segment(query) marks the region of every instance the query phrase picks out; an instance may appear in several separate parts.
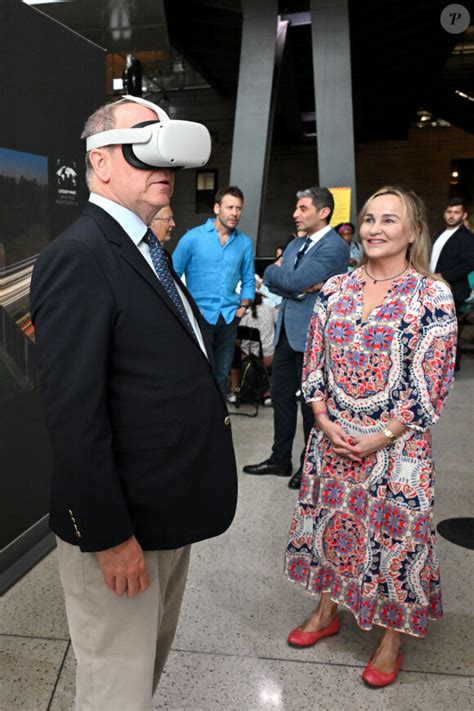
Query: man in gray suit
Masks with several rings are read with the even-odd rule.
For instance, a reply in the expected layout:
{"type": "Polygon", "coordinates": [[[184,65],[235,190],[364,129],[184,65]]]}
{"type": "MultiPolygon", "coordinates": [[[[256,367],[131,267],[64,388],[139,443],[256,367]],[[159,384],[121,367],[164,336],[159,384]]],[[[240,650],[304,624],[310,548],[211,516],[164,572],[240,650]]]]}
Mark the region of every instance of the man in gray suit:
{"type": "MultiPolygon", "coordinates": [[[[349,246],[332,228],[329,224],[334,208],[334,200],[330,191],[323,187],[313,187],[298,192],[296,209],[293,215],[297,230],[305,231],[307,236],[295,239],[287,247],[282,257],[265,270],[264,281],[270,290],[282,296],[283,300],[279,310],[275,340],[276,346],[272,368],[272,400],[274,412],[274,441],[270,458],[258,464],[244,466],[244,472],[255,475],[274,474],[280,476],[290,476],[292,471],[291,457],[297,419],[297,407],[296,394],[301,386],[302,365],[308,328],[320,287],[325,281],[334,275],[346,271],[349,257],[349,246]]],[[[301,404],[305,443],[314,423],[311,408],[303,400],[301,404]]],[[[300,488],[301,466],[289,481],[290,488],[300,488]]]]}

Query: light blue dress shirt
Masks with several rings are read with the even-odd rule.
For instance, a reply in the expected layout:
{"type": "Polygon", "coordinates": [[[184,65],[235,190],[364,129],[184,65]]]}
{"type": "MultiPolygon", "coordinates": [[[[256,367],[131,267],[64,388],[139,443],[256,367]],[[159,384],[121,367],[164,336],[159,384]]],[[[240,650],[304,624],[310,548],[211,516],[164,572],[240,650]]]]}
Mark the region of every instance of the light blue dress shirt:
{"type": "Polygon", "coordinates": [[[184,274],[187,286],[194,298],[207,322],[211,324],[216,324],[221,314],[227,324],[232,323],[241,300],[253,300],[255,289],[253,246],[252,241],[248,236],[236,229],[231,232],[228,240],[224,246],[220,242],[214,219],[210,218],[206,223],[190,230],[182,237],[172,255],[174,269],[180,277],[184,274]],[[240,294],[236,291],[238,282],[242,282],[240,294]]]}

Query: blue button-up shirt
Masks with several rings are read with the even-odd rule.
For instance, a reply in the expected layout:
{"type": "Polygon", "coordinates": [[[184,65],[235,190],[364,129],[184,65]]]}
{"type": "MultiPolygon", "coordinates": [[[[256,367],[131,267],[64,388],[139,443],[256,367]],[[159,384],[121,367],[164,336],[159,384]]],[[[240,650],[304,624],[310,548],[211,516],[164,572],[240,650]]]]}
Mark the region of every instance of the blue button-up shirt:
{"type": "Polygon", "coordinates": [[[172,258],[175,270],[179,276],[185,275],[187,287],[193,296],[207,322],[215,325],[221,313],[227,324],[231,323],[239,306],[240,300],[253,300],[255,289],[255,277],[252,241],[248,236],[236,229],[232,231],[226,244],[222,246],[220,242],[214,219],[210,218],[206,223],[190,230],[182,237],[173,253],[172,258]],[[241,282],[241,291],[239,296],[236,289],[239,282],[241,282]]]}

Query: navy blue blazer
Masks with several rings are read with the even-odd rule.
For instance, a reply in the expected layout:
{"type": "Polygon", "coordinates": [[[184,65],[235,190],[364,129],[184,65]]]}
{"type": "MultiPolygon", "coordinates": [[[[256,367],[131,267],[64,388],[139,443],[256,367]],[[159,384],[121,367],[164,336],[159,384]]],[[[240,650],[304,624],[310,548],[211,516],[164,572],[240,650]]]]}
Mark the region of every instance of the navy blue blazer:
{"type": "MultiPolygon", "coordinates": [[[[189,332],[181,316],[147,262],[118,223],[103,209],[89,202],[79,219],[44,250],[36,262],[31,285],[31,310],[35,328],[41,392],[51,439],[53,463],[50,515],[50,526],[59,537],[85,551],[103,550],[119,544],[134,534],[144,549],[155,550],[176,548],[220,534],[230,525],[236,508],[237,476],[228,411],[213,372],[211,358],[207,358],[189,332]]],[[[205,339],[205,329],[198,309],[187,290],[183,287],[205,339]]]]}
{"type": "Polygon", "coordinates": [[[290,243],[283,254],[283,266],[270,265],[265,271],[264,282],[270,290],[283,297],[276,326],[275,342],[277,345],[283,323],[291,348],[296,351],[305,352],[306,336],[316,301],[319,297],[319,292],[307,293],[302,299],[303,290],[322,282],[337,274],[346,273],[350,252],[349,245],[333,230],[329,230],[320,241],[301,257],[296,269],[294,267],[296,256],[304,244],[306,238],[297,238],[290,243]]]}

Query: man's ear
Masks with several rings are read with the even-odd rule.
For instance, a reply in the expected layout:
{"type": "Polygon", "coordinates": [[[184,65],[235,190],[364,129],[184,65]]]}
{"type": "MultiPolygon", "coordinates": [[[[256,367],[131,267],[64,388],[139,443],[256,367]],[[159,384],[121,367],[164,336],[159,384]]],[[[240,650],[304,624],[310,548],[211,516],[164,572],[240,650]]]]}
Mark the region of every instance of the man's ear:
{"type": "Polygon", "coordinates": [[[217,216],[218,215],[220,211],[220,207],[219,203],[216,202],[213,207],[214,214],[217,216]]]}
{"type": "Polygon", "coordinates": [[[89,155],[89,159],[92,165],[95,174],[102,182],[109,183],[111,175],[110,156],[110,151],[106,149],[102,149],[93,149],[89,155]]]}
{"type": "Polygon", "coordinates": [[[323,207],[319,212],[321,219],[327,219],[330,213],[330,208],[328,207],[323,207]]]}

